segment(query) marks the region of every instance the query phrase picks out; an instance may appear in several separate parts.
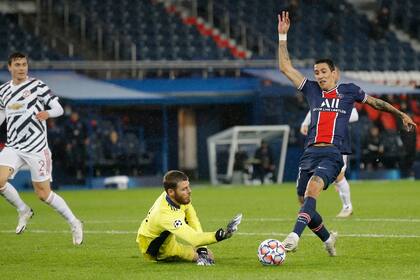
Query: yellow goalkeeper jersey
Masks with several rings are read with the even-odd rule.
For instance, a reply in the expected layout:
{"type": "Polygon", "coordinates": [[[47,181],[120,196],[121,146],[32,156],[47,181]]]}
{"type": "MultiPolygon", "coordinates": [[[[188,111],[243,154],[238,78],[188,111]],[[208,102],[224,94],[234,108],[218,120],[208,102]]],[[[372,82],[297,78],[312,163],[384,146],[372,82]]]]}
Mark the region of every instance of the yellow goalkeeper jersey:
{"type": "Polygon", "coordinates": [[[138,244],[141,236],[145,237],[151,241],[147,248],[142,248],[152,255],[156,254],[163,242],[172,234],[178,239],[180,239],[190,244],[195,247],[205,246],[217,242],[215,236],[215,232],[203,232],[203,231],[195,210],[191,203],[179,206],[173,203],[167,195],[164,191],[158,198],[150,209],[146,217],[142,222],[137,235],[137,242],[138,244]]]}

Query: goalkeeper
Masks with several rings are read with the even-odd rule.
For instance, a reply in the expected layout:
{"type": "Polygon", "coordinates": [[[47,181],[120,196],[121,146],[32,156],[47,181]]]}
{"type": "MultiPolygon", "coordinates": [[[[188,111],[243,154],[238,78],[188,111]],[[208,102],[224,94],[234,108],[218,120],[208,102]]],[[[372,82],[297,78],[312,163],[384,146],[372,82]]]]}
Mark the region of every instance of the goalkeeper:
{"type": "Polygon", "coordinates": [[[204,246],[230,238],[235,231],[242,218],[241,214],[233,218],[226,228],[221,228],[214,232],[203,232],[201,225],[194,209],[191,203],[191,190],[188,177],[181,171],[172,170],[166,173],[163,180],[165,190],[158,198],[150,209],[146,217],[141,223],[136,240],[143,255],[148,260],[166,261],[183,260],[196,262],[199,265],[210,265],[214,264],[214,255],[204,246]],[[183,243],[179,242],[182,239],[183,243]]]}

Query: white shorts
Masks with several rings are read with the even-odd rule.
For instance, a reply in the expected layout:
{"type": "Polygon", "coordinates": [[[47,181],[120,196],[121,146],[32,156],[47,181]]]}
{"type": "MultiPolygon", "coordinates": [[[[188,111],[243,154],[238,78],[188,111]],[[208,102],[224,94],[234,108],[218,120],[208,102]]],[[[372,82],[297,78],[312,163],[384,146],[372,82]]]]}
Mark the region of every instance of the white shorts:
{"type": "Polygon", "coordinates": [[[51,153],[48,147],[38,153],[31,153],[23,152],[13,148],[9,147],[5,147],[0,153],[0,166],[7,166],[13,168],[13,172],[9,179],[13,179],[16,174],[23,165],[28,164],[31,174],[32,181],[37,182],[43,182],[48,180],[52,181],[52,164],[51,153]]]}
{"type": "Polygon", "coordinates": [[[345,172],[347,167],[347,161],[348,155],[341,155],[343,156],[343,160],[344,164],[341,170],[341,173],[345,172]]]}

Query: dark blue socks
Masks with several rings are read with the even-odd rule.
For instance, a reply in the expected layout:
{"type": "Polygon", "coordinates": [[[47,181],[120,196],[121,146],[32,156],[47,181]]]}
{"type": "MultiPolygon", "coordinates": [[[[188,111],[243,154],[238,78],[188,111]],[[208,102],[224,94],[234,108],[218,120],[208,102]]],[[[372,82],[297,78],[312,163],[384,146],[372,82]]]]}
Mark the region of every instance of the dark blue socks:
{"type": "Polygon", "coordinates": [[[322,217],[316,212],[316,200],[311,197],[306,197],[303,205],[300,210],[293,232],[294,232],[300,237],[306,226],[308,226],[323,242],[329,238],[329,233],[323,225],[322,221],[322,217]]]}

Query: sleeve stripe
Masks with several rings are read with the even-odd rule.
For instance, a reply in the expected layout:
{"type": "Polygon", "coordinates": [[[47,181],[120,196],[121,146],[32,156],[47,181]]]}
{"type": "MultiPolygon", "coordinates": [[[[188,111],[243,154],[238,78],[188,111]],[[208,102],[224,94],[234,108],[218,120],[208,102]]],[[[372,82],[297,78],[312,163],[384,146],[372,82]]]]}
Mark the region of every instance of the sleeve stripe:
{"type": "Polygon", "coordinates": [[[46,103],[47,106],[49,106],[50,102],[59,98],[56,96],[51,96],[51,99],[50,97],[46,103]]]}
{"type": "Polygon", "coordinates": [[[298,88],[298,90],[302,90],[302,89],[306,83],[307,79],[308,78],[304,78],[304,79],[301,83],[298,88]]]}
{"type": "Polygon", "coordinates": [[[42,97],[44,97],[50,93],[51,91],[52,90],[48,89],[47,90],[39,95],[42,97]]]}
{"type": "Polygon", "coordinates": [[[365,93],[365,96],[363,100],[362,99],[362,103],[365,103],[369,95],[365,93]]]}

